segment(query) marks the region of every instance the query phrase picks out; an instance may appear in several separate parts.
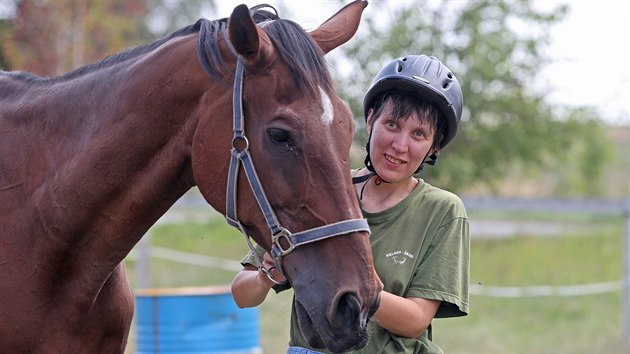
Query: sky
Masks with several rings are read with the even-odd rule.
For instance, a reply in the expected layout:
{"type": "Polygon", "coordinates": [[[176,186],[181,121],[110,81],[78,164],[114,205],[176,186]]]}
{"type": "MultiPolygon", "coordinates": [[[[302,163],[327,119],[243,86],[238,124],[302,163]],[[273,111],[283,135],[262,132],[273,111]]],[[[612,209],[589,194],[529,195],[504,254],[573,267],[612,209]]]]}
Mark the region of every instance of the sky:
{"type": "MultiPolygon", "coordinates": [[[[535,5],[542,9],[549,9],[560,3],[570,4],[570,11],[564,20],[551,29],[551,42],[548,53],[556,62],[543,70],[542,74],[552,86],[552,93],[547,96],[549,101],[553,103],[565,104],[572,107],[583,106],[593,107],[607,123],[630,125],[630,0],[535,0],[535,5]]],[[[340,8],[339,2],[332,0],[313,0],[311,1],[285,1],[284,5],[291,11],[291,19],[308,29],[313,29],[323,22],[340,8]]],[[[217,0],[219,7],[217,16],[227,18],[235,6],[242,3],[252,6],[261,3],[275,4],[273,0],[217,0]]],[[[370,16],[370,5],[365,9],[364,16],[370,16]]],[[[278,8],[282,17],[284,11],[278,8]]]]}
{"type": "Polygon", "coordinates": [[[554,28],[552,32],[553,41],[549,49],[550,55],[559,61],[545,70],[544,75],[555,80],[558,89],[549,99],[570,105],[587,105],[595,107],[607,121],[630,126],[630,0],[575,0],[571,3],[571,11],[563,23],[554,28]]]}

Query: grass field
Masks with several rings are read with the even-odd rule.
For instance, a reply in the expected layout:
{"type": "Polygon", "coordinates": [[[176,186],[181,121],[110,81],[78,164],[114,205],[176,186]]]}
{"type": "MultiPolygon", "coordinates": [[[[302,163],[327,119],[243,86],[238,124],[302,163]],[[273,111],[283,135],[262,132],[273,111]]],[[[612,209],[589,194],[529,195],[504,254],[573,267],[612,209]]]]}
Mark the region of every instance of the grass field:
{"type": "MultiPolygon", "coordinates": [[[[471,295],[471,314],[463,318],[434,320],[434,340],[448,353],[622,353],[622,290],[604,294],[563,297],[497,298],[471,295]]],[[[471,283],[496,286],[565,285],[618,281],[622,278],[623,222],[622,217],[588,218],[582,216],[563,219],[573,224],[585,223],[590,231],[556,237],[538,237],[530,235],[500,239],[473,238],[471,265],[471,283]]],[[[189,222],[156,226],[151,231],[150,244],[200,254],[235,260],[239,260],[248,250],[241,234],[228,226],[221,217],[202,222],[189,222]]],[[[199,286],[213,284],[229,284],[236,272],[205,268],[156,259],[151,260],[150,287],[199,286]]],[[[276,295],[271,293],[260,309],[261,342],[265,353],[285,353],[287,344],[291,291],[276,295]]],[[[134,260],[126,262],[132,286],[137,284],[134,260]]],[[[133,333],[127,352],[134,353],[133,333]]],[[[500,214],[487,217],[505,218],[500,214]]]]}

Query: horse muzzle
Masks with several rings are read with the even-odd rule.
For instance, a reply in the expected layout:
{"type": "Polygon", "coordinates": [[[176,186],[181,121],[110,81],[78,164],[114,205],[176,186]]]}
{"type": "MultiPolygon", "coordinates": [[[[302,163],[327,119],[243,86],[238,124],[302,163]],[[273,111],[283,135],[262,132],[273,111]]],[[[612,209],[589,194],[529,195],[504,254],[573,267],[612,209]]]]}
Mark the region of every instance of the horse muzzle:
{"type": "Polygon", "coordinates": [[[336,297],[326,312],[318,308],[310,308],[304,305],[296,295],[295,310],[303,336],[311,347],[321,349],[325,348],[334,353],[341,353],[361,349],[367,344],[368,340],[367,324],[370,317],[375,312],[379,302],[378,298],[371,307],[364,308],[356,295],[352,292],[346,292],[336,297]],[[325,318],[321,317],[325,313],[325,318]]]}

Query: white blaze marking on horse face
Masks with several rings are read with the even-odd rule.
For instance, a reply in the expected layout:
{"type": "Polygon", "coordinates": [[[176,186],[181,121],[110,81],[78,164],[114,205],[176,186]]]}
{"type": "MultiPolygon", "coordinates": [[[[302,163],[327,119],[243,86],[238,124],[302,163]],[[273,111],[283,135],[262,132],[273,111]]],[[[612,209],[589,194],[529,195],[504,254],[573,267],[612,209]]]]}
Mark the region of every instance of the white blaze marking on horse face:
{"type": "Polygon", "coordinates": [[[333,119],[333,107],[331,101],[329,97],[321,87],[318,89],[320,90],[321,102],[323,110],[323,113],[321,117],[322,124],[327,126],[331,124],[333,119]]]}

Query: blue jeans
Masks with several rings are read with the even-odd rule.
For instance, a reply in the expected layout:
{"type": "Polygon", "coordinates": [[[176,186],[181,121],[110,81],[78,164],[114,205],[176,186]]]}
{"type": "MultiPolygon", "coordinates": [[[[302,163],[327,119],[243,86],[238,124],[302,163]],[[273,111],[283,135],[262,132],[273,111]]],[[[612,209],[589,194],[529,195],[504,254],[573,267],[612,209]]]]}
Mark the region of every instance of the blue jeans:
{"type": "Polygon", "coordinates": [[[293,347],[289,347],[287,351],[287,354],[323,354],[323,353],[311,350],[306,348],[299,347],[295,347],[291,346],[293,347]]]}

